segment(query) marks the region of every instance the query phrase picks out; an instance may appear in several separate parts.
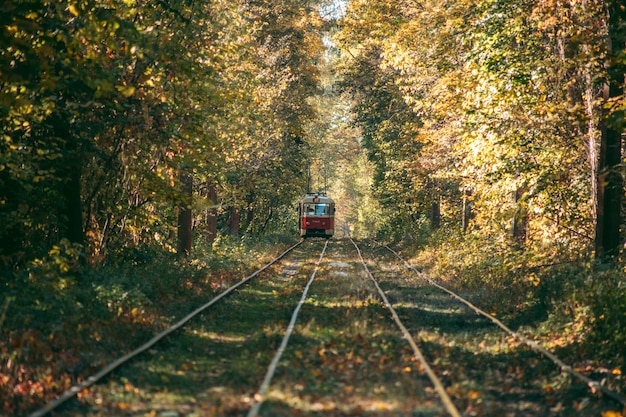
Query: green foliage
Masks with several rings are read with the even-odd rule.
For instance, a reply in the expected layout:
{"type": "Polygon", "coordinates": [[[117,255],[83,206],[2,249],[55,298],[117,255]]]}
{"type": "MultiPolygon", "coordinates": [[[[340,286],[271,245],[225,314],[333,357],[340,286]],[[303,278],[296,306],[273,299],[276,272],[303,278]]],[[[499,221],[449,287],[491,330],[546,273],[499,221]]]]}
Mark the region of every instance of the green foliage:
{"type": "MultiPolygon", "coordinates": [[[[20,348],[11,360],[28,362],[28,348],[44,356],[51,353],[34,341],[52,316],[93,314],[103,320],[124,319],[133,324],[146,318],[133,305],[149,311],[152,299],[190,289],[167,265],[213,271],[235,267],[259,241],[282,241],[295,234],[295,201],[306,189],[308,166],[317,176],[312,187],[327,189],[337,199],[337,230],[349,224],[356,236],[378,236],[423,248],[434,272],[455,277],[458,287],[478,289],[476,298],[499,313],[514,317],[524,311],[566,305],[564,312],[589,325],[598,341],[624,329],[624,294],[621,267],[597,274],[588,263],[596,230],[598,187],[604,187],[598,153],[603,128],[623,129],[624,95],[602,99],[600,85],[608,81],[623,88],[623,48],[606,45],[624,45],[624,10],[619,2],[575,2],[565,7],[556,1],[500,0],[350,1],[344,11],[338,2],[256,0],[245,3],[217,0],[211,2],[102,0],[88,1],[5,1],[0,14],[0,249],[7,313],[22,294],[28,306],[21,319],[2,313],[0,325],[25,330],[25,336],[12,333],[20,348]],[[186,263],[175,260],[177,210],[192,207],[195,255],[186,263]],[[334,46],[324,51],[322,32],[332,31],[334,46]],[[194,193],[182,193],[182,178],[193,178],[194,193]],[[164,268],[163,279],[147,277],[156,265],[164,268]],[[440,226],[430,221],[433,206],[442,214],[440,226]],[[512,291],[508,311],[498,302],[512,291]],[[86,305],[89,298],[98,300],[92,311],[86,305]],[[470,223],[464,232],[459,231],[462,220],[470,223]],[[110,268],[94,273],[90,265],[110,268]]],[[[85,340],[98,338],[90,327],[79,335],[85,340]]],[[[30,380],[13,369],[11,382],[30,380]]]]}
{"type": "Polygon", "coordinates": [[[591,333],[590,339],[599,350],[598,354],[611,359],[618,365],[626,368],[626,358],[622,349],[626,341],[626,279],[624,271],[611,270],[593,275],[587,282],[586,288],[589,295],[588,303],[592,311],[591,333]]]}
{"type": "Polygon", "coordinates": [[[419,211],[420,200],[415,194],[414,183],[417,169],[410,159],[419,152],[420,144],[412,139],[420,122],[403,100],[400,91],[393,83],[393,74],[383,69],[379,58],[381,51],[375,46],[363,51],[344,73],[344,80],[338,84],[355,99],[353,126],[360,128],[362,136],[361,144],[374,168],[372,190],[381,206],[385,216],[396,217],[392,222],[406,224],[415,220],[419,211]]]}
{"type": "Polygon", "coordinates": [[[428,215],[433,200],[440,204],[448,224],[461,224],[463,195],[470,195],[472,213],[470,230],[493,239],[513,233],[513,217],[525,212],[528,244],[559,244],[568,239],[577,249],[593,237],[592,176],[593,155],[589,153],[593,135],[598,133],[584,106],[599,104],[584,101],[586,84],[584,76],[602,78],[601,68],[595,64],[602,54],[602,37],[588,28],[601,15],[595,5],[584,10],[577,5],[567,12],[551,3],[481,1],[453,2],[434,0],[422,8],[403,2],[392,5],[384,1],[350,3],[345,17],[339,23],[341,31],[334,37],[343,53],[338,69],[343,77],[341,84],[351,93],[355,123],[362,129],[363,143],[374,166],[374,192],[380,205],[389,209],[385,215],[394,229],[409,227],[428,215]]]}
{"type": "Polygon", "coordinates": [[[199,251],[195,258],[181,260],[173,253],[164,251],[159,246],[128,248],[115,254],[105,265],[85,265],[81,260],[85,257],[80,247],[65,241],[53,248],[48,256],[36,261],[25,270],[3,278],[0,311],[0,324],[3,336],[0,342],[0,414],[26,414],[45,401],[50,401],[76,383],[78,377],[93,373],[123,352],[136,348],[168,324],[172,323],[207,301],[214,294],[235,283],[287,246],[285,236],[269,237],[261,241],[223,236],[214,243],[212,250],[199,251]]]}
{"type": "Polygon", "coordinates": [[[84,261],[85,256],[82,245],[73,244],[64,238],[58,245],[54,245],[45,258],[41,259],[35,259],[27,270],[28,276],[33,283],[33,285],[49,291],[57,291],[61,292],[71,286],[74,279],[74,275],[81,270],[80,266],[84,261]]]}
{"type": "Polygon", "coordinates": [[[312,1],[283,2],[255,1],[244,4],[220,0],[211,2],[98,0],[90,1],[6,1],[0,8],[0,174],[0,262],[2,266],[2,306],[0,324],[7,337],[0,340],[0,359],[2,387],[17,387],[17,391],[1,388],[3,412],[20,414],[72,384],[77,367],[97,367],[110,352],[123,351],[173,317],[188,311],[188,305],[178,301],[162,311],[156,306],[184,293],[188,304],[243,274],[242,260],[256,258],[259,253],[251,249],[262,240],[274,251],[277,241],[295,236],[294,200],[304,190],[311,129],[316,113],[308,98],[318,93],[317,58],[322,51],[320,29],[323,24],[312,1]],[[197,256],[179,263],[175,255],[178,207],[193,207],[197,256]],[[208,217],[218,215],[219,238],[212,245],[205,242],[208,217]],[[193,178],[194,194],[181,193],[181,177],[193,178]],[[235,213],[241,216],[240,230],[231,223],[235,213]],[[54,359],[47,369],[42,357],[54,359]],[[106,334],[110,323],[118,334],[106,334]],[[213,186],[218,195],[208,195],[213,186]]]}
{"type": "MultiPolygon", "coordinates": [[[[285,177],[304,183],[307,152],[307,126],[316,116],[306,99],[317,92],[316,56],[321,52],[321,39],[317,30],[323,23],[309,1],[280,4],[259,1],[243,7],[232,2],[194,3],[175,1],[157,3],[140,1],[50,2],[44,0],[30,3],[10,2],[3,6],[0,55],[0,117],[2,121],[0,148],[0,219],[6,226],[0,233],[0,255],[6,265],[23,265],[44,254],[61,239],[84,244],[87,257],[97,262],[126,246],[158,243],[166,250],[174,246],[171,231],[176,224],[176,209],[185,199],[178,182],[182,171],[194,178],[196,184],[217,183],[219,201],[212,201],[209,206],[233,207],[245,214],[242,228],[256,234],[267,226],[267,214],[256,207],[280,211],[302,192],[286,183],[285,177]]],[[[199,206],[206,197],[199,190],[192,203],[199,206]]]]}

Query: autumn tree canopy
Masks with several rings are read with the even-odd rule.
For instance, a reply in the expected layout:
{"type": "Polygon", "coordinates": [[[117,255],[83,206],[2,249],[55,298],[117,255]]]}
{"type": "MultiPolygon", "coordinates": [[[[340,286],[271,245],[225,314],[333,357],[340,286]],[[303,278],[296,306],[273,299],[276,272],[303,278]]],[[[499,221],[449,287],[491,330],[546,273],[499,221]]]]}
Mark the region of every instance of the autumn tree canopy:
{"type": "Polygon", "coordinates": [[[4,3],[0,24],[0,116],[2,120],[0,179],[1,257],[6,264],[16,265],[45,253],[60,240],[83,245],[88,259],[104,259],[111,250],[146,244],[175,249],[182,222],[197,236],[215,239],[217,228],[233,234],[258,234],[288,215],[290,205],[307,187],[307,169],[320,159],[321,144],[329,144],[326,169],[335,178],[348,178],[349,160],[358,162],[373,179],[367,197],[344,183],[336,189],[357,195],[378,231],[399,238],[417,228],[462,225],[470,234],[498,239],[519,247],[556,243],[611,256],[621,246],[622,156],[624,60],[624,7],[617,1],[556,2],[552,1],[430,0],[423,2],[353,1],[211,2],[114,0],[52,2],[40,1],[4,3]],[[354,144],[362,146],[369,162],[363,162],[354,144]],[[343,141],[353,146],[348,159],[343,141]]]}
{"type": "Polygon", "coordinates": [[[307,126],[316,114],[306,99],[317,92],[316,57],[321,53],[321,19],[314,2],[308,0],[282,3],[258,1],[243,2],[131,1],[40,1],[28,2],[14,1],[3,4],[0,20],[0,112],[2,130],[0,176],[1,255],[4,263],[16,265],[42,253],[61,240],[85,245],[88,257],[104,257],[110,249],[143,244],[175,247],[176,211],[193,208],[195,229],[202,230],[205,213],[210,210],[244,219],[233,226],[242,232],[260,230],[272,216],[272,211],[289,204],[304,188],[308,147],[307,126]],[[193,184],[191,193],[186,192],[180,182],[193,184]]]}
{"type": "MultiPolygon", "coordinates": [[[[334,38],[343,56],[339,65],[345,90],[354,101],[355,123],[363,130],[363,144],[376,168],[375,182],[389,221],[408,226],[417,222],[411,212],[427,217],[429,206],[440,211],[443,221],[460,226],[467,212],[461,208],[463,198],[471,209],[471,234],[512,240],[515,245],[564,244],[583,249],[594,248],[598,254],[615,254],[622,241],[620,209],[623,192],[620,149],[624,103],[624,6],[610,1],[555,2],[551,1],[438,1],[416,2],[350,1],[344,18],[339,21],[340,31],[334,38]]],[[[398,236],[409,229],[395,227],[398,236]]]]}

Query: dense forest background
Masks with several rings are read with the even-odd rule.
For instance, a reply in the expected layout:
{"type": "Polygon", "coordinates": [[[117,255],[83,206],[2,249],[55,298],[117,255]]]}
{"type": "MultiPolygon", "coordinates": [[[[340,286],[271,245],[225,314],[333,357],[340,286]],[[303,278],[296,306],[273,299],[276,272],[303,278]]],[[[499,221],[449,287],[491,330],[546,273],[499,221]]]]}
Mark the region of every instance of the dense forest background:
{"type": "Polygon", "coordinates": [[[2,265],[0,312],[2,379],[14,383],[36,380],[35,371],[15,365],[37,360],[28,344],[32,333],[57,344],[59,316],[75,314],[88,303],[76,303],[77,290],[96,291],[119,317],[129,275],[138,281],[149,278],[120,270],[177,263],[178,268],[217,268],[260,241],[296,236],[295,200],[309,189],[326,189],[338,202],[338,231],[348,225],[356,237],[374,237],[410,248],[433,273],[474,292],[477,300],[498,315],[535,307],[571,324],[569,337],[585,352],[624,371],[626,285],[622,234],[624,97],[626,10],[619,0],[460,0],[323,2],[311,0],[200,1],[196,0],[13,0],[0,5],[0,261],[2,265]],[[121,293],[101,289],[112,270],[121,275],[121,293]]]}

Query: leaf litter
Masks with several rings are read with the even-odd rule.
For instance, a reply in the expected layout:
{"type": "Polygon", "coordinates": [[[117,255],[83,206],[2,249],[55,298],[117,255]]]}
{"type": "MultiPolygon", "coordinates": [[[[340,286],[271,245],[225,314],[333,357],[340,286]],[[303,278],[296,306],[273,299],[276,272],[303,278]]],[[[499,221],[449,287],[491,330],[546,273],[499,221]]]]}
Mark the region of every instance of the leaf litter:
{"type": "MultiPolygon", "coordinates": [[[[354,256],[341,241],[332,241],[330,259],[340,257],[342,265],[323,264],[302,311],[297,327],[272,383],[260,415],[267,416],[446,416],[443,407],[407,343],[403,340],[354,256]]],[[[114,416],[244,416],[248,411],[266,368],[280,342],[291,313],[312,270],[315,256],[301,253],[298,272],[283,275],[278,269],[273,276],[242,289],[219,305],[213,311],[126,368],[111,376],[107,383],[84,392],[57,415],[114,416]]],[[[594,415],[617,417],[606,403],[560,372],[529,349],[458,305],[451,299],[426,286],[417,278],[404,275],[390,259],[377,256],[373,272],[440,378],[457,406],[468,416],[561,416],[594,415]]]]}

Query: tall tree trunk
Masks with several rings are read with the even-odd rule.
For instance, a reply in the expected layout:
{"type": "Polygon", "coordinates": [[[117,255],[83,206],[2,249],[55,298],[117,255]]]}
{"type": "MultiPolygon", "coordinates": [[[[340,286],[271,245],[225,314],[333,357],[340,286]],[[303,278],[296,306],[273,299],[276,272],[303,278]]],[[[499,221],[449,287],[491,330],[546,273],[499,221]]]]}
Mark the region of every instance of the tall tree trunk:
{"type": "Polygon", "coordinates": [[[71,242],[83,244],[85,240],[83,229],[83,218],[81,186],[81,173],[82,169],[80,160],[72,162],[69,168],[68,177],[63,185],[64,205],[66,222],[66,236],[71,242]]]}
{"type": "Polygon", "coordinates": [[[183,204],[179,207],[178,220],[177,249],[178,254],[182,257],[186,257],[190,256],[192,248],[192,211],[191,207],[193,187],[193,180],[191,176],[185,174],[181,176],[182,190],[184,198],[183,204]]]}
{"type": "Polygon", "coordinates": [[[74,243],[84,244],[85,240],[85,236],[83,228],[82,194],[81,185],[83,161],[79,139],[73,136],[69,128],[68,122],[64,116],[60,114],[55,114],[50,117],[50,121],[53,134],[64,148],[64,157],[60,160],[61,164],[59,168],[61,182],[59,189],[62,196],[62,203],[60,207],[61,229],[61,237],[65,238],[74,243]]]}
{"type": "MultiPolygon", "coordinates": [[[[598,215],[602,199],[600,191],[598,187],[599,181],[599,170],[600,138],[596,105],[597,95],[596,89],[591,71],[588,67],[584,67],[584,76],[585,89],[584,97],[585,111],[587,118],[587,148],[588,154],[592,201],[591,208],[591,217],[594,221],[596,225],[596,235],[602,231],[597,228],[598,220],[598,215]]],[[[586,45],[585,48],[588,52],[590,48],[586,45]]]]}
{"type": "Polygon", "coordinates": [[[528,211],[522,198],[525,192],[525,187],[521,187],[516,190],[514,197],[517,208],[513,218],[512,233],[513,240],[519,247],[523,247],[525,245],[528,233],[528,211]]]}
{"type": "Polygon", "coordinates": [[[469,227],[469,223],[472,217],[472,203],[471,199],[472,191],[468,189],[463,191],[462,214],[462,229],[465,233],[469,227]]]}
{"type": "Polygon", "coordinates": [[[596,256],[605,259],[610,259],[618,254],[622,241],[622,237],[620,232],[622,220],[621,215],[622,197],[624,190],[621,165],[621,153],[623,126],[623,112],[613,113],[610,108],[612,102],[622,97],[624,90],[624,76],[625,68],[621,58],[626,40],[626,34],[623,26],[626,22],[626,13],[621,0],[612,0],[607,3],[608,17],[608,55],[606,67],[607,80],[603,90],[603,101],[605,110],[600,121],[601,138],[598,158],[597,209],[595,242],[596,256]]]}
{"type": "Polygon", "coordinates": [[[233,236],[237,236],[239,235],[240,227],[240,215],[239,208],[233,205],[230,208],[230,221],[229,219],[230,225],[230,234],[233,236]]]}
{"type": "Polygon", "coordinates": [[[602,142],[600,160],[600,166],[603,168],[599,176],[599,196],[602,200],[602,207],[598,214],[598,224],[601,230],[597,237],[596,244],[600,244],[600,248],[596,247],[601,255],[611,257],[618,254],[622,239],[620,231],[622,219],[621,218],[621,211],[623,188],[623,183],[620,165],[621,157],[621,133],[611,128],[606,127],[602,134],[603,138],[602,142]]]}
{"type": "Polygon", "coordinates": [[[432,202],[431,209],[431,226],[433,230],[439,228],[441,224],[441,210],[440,199],[437,199],[432,202]]]}
{"type": "MultiPolygon", "coordinates": [[[[621,211],[623,188],[623,182],[620,164],[621,160],[621,132],[615,128],[610,120],[604,118],[600,124],[601,138],[598,162],[597,199],[595,246],[597,256],[604,258],[611,258],[618,254],[622,239],[620,231],[621,225],[621,211]]],[[[620,93],[621,89],[611,82],[605,90],[605,102],[620,93]]]]}
{"type": "Polygon", "coordinates": [[[243,226],[243,230],[250,230],[250,227],[255,217],[255,213],[254,206],[255,195],[252,190],[248,195],[246,199],[246,204],[247,204],[245,216],[245,223],[243,226]]]}
{"type": "MultiPolygon", "coordinates": [[[[211,208],[207,210],[206,217],[206,237],[208,245],[212,245],[217,237],[217,208],[211,208]]],[[[208,187],[208,193],[207,197],[211,206],[216,206],[218,197],[217,194],[217,188],[214,182],[209,182],[208,187]]]]}

